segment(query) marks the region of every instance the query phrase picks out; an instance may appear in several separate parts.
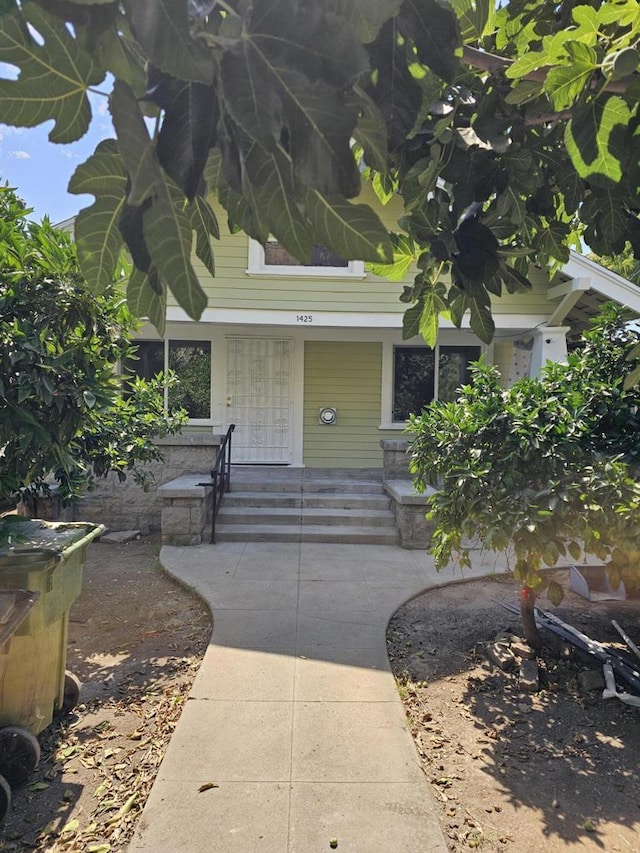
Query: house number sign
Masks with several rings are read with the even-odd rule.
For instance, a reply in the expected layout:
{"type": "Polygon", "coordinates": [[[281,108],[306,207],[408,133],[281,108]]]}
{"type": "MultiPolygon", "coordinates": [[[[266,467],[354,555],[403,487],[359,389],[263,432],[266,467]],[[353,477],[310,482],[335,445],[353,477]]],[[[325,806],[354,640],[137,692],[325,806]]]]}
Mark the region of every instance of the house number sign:
{"type": "Polygon", "coordinates": [[[313,323],[313,315],[309,314],[296,314],[296,323],[307,324],[313,323]]]}

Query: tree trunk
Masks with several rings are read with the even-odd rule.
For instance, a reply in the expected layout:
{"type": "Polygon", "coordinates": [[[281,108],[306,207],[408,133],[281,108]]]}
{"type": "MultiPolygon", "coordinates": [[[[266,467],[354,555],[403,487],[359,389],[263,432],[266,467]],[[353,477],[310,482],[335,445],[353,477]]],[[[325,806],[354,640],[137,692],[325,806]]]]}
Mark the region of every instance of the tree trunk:
{"type": "Polygon", "coordinates": [[[534,608],[536,597],[535,592],[529,586],[523,586],[521,593],[521,615],[525,639],[530,646],[534,648],[539,648],[542,644],[542,639],[535,622],[534,608]]]}

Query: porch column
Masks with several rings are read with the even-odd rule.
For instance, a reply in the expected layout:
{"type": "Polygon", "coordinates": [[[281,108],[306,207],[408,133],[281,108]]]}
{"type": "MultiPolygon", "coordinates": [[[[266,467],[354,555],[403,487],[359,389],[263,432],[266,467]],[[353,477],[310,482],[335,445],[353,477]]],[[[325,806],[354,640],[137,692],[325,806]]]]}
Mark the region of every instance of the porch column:
{"type": "Polygon", "coordinates": [[[555,362],[561,362],[566,360],[567,354],[566,334],[570,327],[564,326],[557,327],[543,327],[535,330],[530,370],[530,376],[535,378],[539,375],[542,368],[548,361],[555,362]]]}

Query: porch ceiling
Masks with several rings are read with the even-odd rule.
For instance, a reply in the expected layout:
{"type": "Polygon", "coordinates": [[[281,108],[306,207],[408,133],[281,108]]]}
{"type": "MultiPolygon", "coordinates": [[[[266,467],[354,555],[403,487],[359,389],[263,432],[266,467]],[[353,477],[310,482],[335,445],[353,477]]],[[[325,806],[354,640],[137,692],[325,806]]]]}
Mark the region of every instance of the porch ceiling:
{"type": "Polygon", "coordinates": [[[575,343],[585,329],[589,327],[590,320],[598,314],[603,304],[610,301],[626,307],[636,316],[640,316],[640,287],[585,256],[572,251],[570,259],[561,272],[561,281],[549,290],[549,299],[557,303],[549,324],[570,326],[570,331],[567,336],[568,343],[575,343]]]}
{"type": "MultiPolygon", "coordinates": [[[[564,325],[569,326],[570,330],[567,334],[567,340],[569,344],[577,342],[585,330],[589,328],[591,320],[598,314],[605,303],[611,301],[611,299],[598,291],[593,289],[589,289],[583,293],[578,301],[565,317],[564,325]]],[[[632,312],[637,316],[638,312],[632,312]]]]}

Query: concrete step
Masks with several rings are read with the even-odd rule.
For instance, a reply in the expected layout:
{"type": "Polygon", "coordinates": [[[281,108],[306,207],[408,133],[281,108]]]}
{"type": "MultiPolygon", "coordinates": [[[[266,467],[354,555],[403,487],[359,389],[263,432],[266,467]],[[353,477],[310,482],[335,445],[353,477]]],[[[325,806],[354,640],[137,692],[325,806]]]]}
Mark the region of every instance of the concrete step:
{"type": "Polygon", "coordinates": [[[382,510],[389,508],[389,499],[385,494],[305,493],[301,495],[284,492],[247,491],[243,489],[225,493],[223,507],[303,507],[308,508],[317,507],[354,510],[359,509],[382,510]]]}
{"type": "Polygon", "coordinates": [[[300,523],[308,525],[338,525],[359,526],[386,525],[391,527],[394,523],[394,517],[390,509],[357,509],[349,507],[335,508],[317,507],[313,508],[303,507],[273,507],[257,506],[245,507],[241,506],[231,507],[225,502],[218,513],[217,524],[266,525],[287,525],[300,523]]]}
{"type": "Polygon", "coordinates": [[[288,469],[289,470],[246,468],[232,470],[231,491],[225,494],[216,523],[216,541],[333,542],[383,544],[397,544],[398,536],[388,496],[383,491],[380,472],[352,470],[319,471],[288,469]]]}
{"type": "Polygon", "coordinates": [[[384,494],[381,482],[376,480],[365,480],[324,478],[299,480],[279,479],[275,476],[271,479],[249,479],[231,476],[231,490],[246,492],[294,493],[301,494],[319,493],[334,494],[384,494]]]}
{"type": "Polygon", "coordinates": [[[326,526],[307,524],[274,526],[274,525],[229,524],[217,523],[216,528],[216,542],[229,542],[233,541],[244,542],[258,541],[281,542],[327,542],[347,544],[375,544],[398,545],[398,534],[395,527],[377,526],[354,527],[346,526],[326,526]]]}

